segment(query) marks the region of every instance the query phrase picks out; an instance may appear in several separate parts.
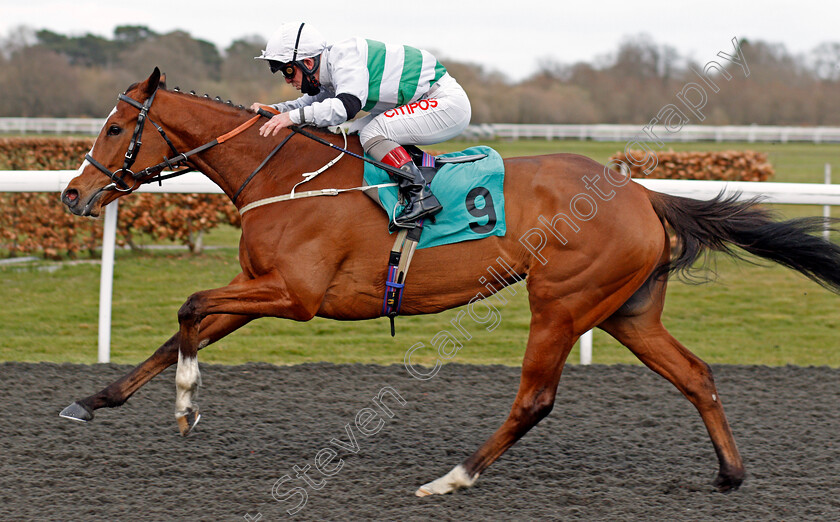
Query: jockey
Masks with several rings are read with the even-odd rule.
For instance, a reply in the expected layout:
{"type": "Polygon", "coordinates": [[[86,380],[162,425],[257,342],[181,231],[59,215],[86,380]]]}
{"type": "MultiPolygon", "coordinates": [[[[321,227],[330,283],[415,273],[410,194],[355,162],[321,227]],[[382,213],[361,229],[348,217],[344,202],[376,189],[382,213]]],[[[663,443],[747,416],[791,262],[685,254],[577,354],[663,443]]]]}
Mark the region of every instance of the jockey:
{"type": "MultiPolygon", "coordinates": [[[[407,202],[404,209],[393,221],[396,227],[413,228],[418,220],[435,215],[442,207],[425,182],[422,175],[403,145],[427,145],[449,140],[459,135],[470,122],[471,108],[467,95],[459,84],[430,53],[407,46],[395,46],[358,38],[328,44],[320,32],[307,23],[284,23],[268,41],[265,49],[257,59],[266,60],[272,73],[281,72],[287,82],[302,92],[304,96],[292,101],[270,105],[281,112],[261,127],[260,135],[276,135],[284,126],[310,124],[321,127],[341,124],[355,117],[360,110],[370,113],[350,125],[350,132],[358,131],[363,148],[370,157],[405,172],[397,181],[407,202]]],[[[256,111],[262,104],[256,103],[251,108],[256,111]]]]}

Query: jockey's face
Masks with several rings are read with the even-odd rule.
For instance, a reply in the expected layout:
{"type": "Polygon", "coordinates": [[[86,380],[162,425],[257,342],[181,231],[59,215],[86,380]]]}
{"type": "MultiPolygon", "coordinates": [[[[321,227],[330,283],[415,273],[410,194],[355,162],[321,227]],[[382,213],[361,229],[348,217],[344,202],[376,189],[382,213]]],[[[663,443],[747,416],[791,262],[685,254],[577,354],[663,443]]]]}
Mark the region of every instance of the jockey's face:
{"type": "MultiPolygon", "coordinates": [[[[286,82],[294,86],[300,92],[303,79],[303,73],[300,67],[294,67],[295,71],[293,76],[291,77],[284,75],[286,82]]],[[[302,61],[306,67],[311,69],[315,64],[314,60],[311,58],[306,58],[302,61]]],[[[314,74],[314,78],[316,81],[320,81],[320,67],[314,74]]]]}

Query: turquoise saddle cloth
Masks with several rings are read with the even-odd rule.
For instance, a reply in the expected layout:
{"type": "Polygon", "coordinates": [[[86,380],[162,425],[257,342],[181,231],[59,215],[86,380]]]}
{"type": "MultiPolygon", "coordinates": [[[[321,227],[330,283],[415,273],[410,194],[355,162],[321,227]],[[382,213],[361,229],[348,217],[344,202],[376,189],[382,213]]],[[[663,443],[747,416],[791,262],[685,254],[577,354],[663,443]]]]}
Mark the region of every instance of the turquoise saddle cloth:
{"type": "MultiPolygon", "coordinates": [[[[442,204],[443,210],[435,216],[435,224],[426,219],[417,248],[426,248],[494,236],[504,236],[506,231],[503,185],[504,179],[504,165],[501,156],[493,149],[479,145],[463,151],[441,155],[437,158],[446,158],[484,154],[488,157],[472,162],[443,164],[433,179],[430,186],[432,191],[442,204]]],[[[398,187],[378,188],[378,200],[388,214],[390,221],[403,208],[398,203],[398,187]]],[[[364,181],[368,186],[394,182],[385,171],[365,162],[364,181]]]]}

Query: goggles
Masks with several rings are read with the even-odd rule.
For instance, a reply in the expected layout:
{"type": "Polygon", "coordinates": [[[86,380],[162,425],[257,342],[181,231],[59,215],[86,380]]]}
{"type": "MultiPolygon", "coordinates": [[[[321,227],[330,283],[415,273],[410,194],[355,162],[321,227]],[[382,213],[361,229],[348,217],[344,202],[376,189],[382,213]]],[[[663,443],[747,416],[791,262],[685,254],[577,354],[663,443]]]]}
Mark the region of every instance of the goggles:
{"type": "Polygon", "coordinates": [[[295,64],[291,62],[287,63],[280,62],[275,60],[269,60],[269,64],[271,72],[275,74],[280,71],[286,79],[292,80],[295,76],[296,68],[295,64]]]}

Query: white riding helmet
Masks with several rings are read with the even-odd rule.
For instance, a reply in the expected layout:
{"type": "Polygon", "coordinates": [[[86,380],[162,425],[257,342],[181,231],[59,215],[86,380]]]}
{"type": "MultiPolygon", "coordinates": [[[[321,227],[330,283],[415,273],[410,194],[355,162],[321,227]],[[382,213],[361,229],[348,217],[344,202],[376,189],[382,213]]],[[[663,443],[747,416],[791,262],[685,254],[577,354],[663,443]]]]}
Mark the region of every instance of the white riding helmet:
{"type": "Polygon", "coordinates": [[[298,61],[303,59],[318,56],[327,48],[327,41],[318,30],[305,23],[299,22],[289,22],[282,25],[271,37],[261,55],[254,59],[271,60],[286,63],[298,61]]]}

